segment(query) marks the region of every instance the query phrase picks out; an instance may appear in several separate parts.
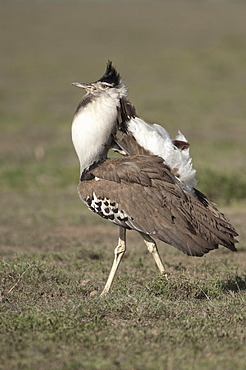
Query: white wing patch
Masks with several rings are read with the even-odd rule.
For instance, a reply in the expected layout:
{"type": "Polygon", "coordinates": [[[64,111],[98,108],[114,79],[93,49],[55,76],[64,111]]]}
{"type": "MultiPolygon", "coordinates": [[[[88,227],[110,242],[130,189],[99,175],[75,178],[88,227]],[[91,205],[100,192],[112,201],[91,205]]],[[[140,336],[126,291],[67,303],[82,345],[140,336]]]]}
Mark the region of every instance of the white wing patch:
{"type": "MultiPolygon", "coordinates": [[[[174,145],[167,131],[161,126],[157,124],[149,124],[139,118],[132,118],[128,123],[128,129],[140,145],[154,154],[163,158],[165,162],[169,167],[177,172],[177,178],[188,192],[193,193],[193,188],[197,185],[197,181],[195,178],[196,170],[192,166],[192,159],[189,153],[189,148],[181,150],[174,145]]],[[[187,142],[187,140],[183,134],[179,131],[175,139],[187,142]]]]}

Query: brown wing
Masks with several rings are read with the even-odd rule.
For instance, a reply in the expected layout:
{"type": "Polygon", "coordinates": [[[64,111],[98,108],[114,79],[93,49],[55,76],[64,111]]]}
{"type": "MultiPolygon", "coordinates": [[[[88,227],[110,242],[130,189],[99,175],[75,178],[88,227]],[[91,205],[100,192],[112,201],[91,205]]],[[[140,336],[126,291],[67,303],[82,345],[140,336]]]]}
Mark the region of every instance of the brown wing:
{"type": "Polygon", "coordinates": [[[184,192],[176,182],[175,178],[164,164],[161,158],[153,156],[135,156],[116,159],[108,159],[90,172],[89,180],[81,182],[78,187],[80,197],[93,211],[119,225],[148,234],[172,245],[189,255],[201,256],[210,250],[215,249],[221,244],[235,252],[236,232],[229,222],[218,210],[211,211],[212,205],[207,206],[196,198],[184,192]]]}

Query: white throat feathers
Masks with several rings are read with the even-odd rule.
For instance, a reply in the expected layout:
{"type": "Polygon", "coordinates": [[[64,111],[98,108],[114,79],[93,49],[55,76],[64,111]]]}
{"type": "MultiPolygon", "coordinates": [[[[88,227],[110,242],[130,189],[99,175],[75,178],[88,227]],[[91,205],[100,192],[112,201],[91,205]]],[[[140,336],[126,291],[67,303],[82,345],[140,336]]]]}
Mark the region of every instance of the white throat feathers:
{"type": "Polygon", "coordinates": [[[111,135],[115,132],[116,128],[117,108],[119,101],[118,97],[114,98],[103,93],[101,96],[94,97],[86,106],[80,108],[75,114],[72,125],[72,139],[74,147],[79,159],[80,165],[80,172],[81,174],[88,169],[94,163],[102,159],[105,159],[112,139],[111,135]]]}

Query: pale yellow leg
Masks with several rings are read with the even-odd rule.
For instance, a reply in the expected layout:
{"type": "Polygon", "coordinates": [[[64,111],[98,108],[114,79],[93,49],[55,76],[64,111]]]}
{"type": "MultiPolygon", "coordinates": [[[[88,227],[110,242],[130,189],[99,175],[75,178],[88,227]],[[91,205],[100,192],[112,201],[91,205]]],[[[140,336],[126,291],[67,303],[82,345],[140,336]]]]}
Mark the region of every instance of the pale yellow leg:
{"type": "Polygon", "coordinates": [[[114,260],[108,279],[104,288],[101,294],[101,296],[102,296],[108,293],[112,284],[112,283],[121,260],[125,252],[126,248],[126,229],[122,227],[119,227],[119,239],[117,247],[115,249],[114,253],[115,255],[114,260]]]}
{"type": "Polygon", "coordinates": [[[161,274],[162,275],[166,274],[165,273],[165,270],[159,254],[155,241],[148,235],[146,234],[140,233],[143,238],[148,250],[152,255],[161,274]]]}

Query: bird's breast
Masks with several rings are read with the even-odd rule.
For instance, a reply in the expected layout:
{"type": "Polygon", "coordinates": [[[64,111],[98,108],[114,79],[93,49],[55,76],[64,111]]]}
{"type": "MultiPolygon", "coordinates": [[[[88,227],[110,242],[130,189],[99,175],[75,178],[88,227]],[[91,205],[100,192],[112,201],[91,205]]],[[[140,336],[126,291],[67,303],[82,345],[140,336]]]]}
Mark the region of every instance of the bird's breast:
{"type": "Polygon", "coordinates": [[[109,144],[112,139],[111,136],[114,132],[116,128],[117,108],[109,104],[105,101],[105,105],[99,98],[96,101],[91,103],[86,107],[80,110],[74,117],[72,125],[72,139],[74,147],[80,161],[81,171],[88,168],[93,163],[103,158],[105,158],[107,153],[109,144]]]}

